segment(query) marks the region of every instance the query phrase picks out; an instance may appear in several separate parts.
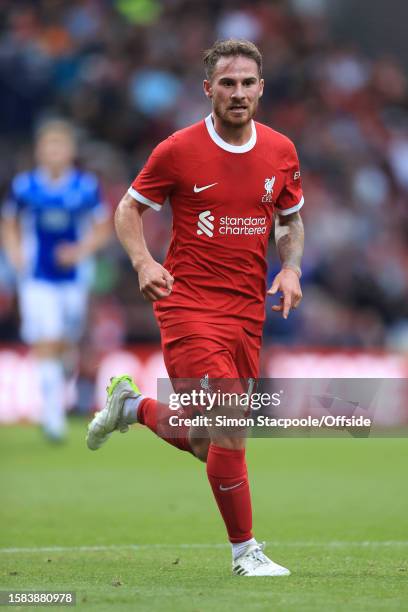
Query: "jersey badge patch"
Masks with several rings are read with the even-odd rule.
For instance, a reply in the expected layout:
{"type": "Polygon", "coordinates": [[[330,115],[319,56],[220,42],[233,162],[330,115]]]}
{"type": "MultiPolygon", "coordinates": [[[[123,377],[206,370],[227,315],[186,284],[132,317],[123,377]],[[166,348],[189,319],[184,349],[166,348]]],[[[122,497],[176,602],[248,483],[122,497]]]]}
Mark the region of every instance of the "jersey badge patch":
{"type": "Polygon", "coordinates": [[[275,176],[274,176],[270,178],[265,178],[264,186],[265,192],[265,193],[262,197],[262,202],[265,203],[272,202],[273,187],[275,182],[275,176]]]}

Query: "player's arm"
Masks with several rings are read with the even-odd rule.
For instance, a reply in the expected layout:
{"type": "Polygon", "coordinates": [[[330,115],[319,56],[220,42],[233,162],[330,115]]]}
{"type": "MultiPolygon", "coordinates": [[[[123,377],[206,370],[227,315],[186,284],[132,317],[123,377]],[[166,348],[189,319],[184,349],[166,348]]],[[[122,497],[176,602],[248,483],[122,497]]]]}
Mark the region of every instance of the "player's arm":
{"type": "Polygon", "coordinates": [[[24,268],[24,259],[21,238],[21,229],[18,216],[7,216],[2,219],[1,228],[2,243],[7,257],[14,269],[19,272],[24,268]]]}
{"type": "Polygon", "coordinates": [[[107,245],[112,235],[112,224],[111,217],[106,217],[108,218],[101,219],[94,222],[90,230],[80,242],[79,246],[83,259],[95,253],[107,245]]]}
{"type": "Polygon", "coordinates": [[[57,256],[59,263],[63,266],[69,267],[77,264],[88,257],[92,255],[105,246],[111,238],[112,233],[111,218],[102,218],[94,221],[90,229],[78,243],[65,243],[60,245],[57,252],[57,256]]]}
{"type": "Polygon", "coordinates": [[[275,295],[278,291],[282,293],[280,300],[280,304],[272,306],[273,311],[282,312],[282,316],[286,319],[291,309],[296,307],[300,304],[302,297],[302,293],[300,285],[301,269],[301,264],[304,247],[304,231],[303,224],[299,211],[285,216],[277,214],[275,220],[275,240],[279,256],[282,266],[281,270],[274,280],[271,287],[268,291],[268,295],[275,295]]]}
{"type": "Polygon", "coordinates": [[[151,301],[155,301],[164,297],[168,296],[171,292],[174,280],[171,274],[162,266],[154,260],[147,247],[143,232],[142,215],[149,207],[138,202],[127,192],[120,202],[115,213],[115,227],[117,235],[122,245],[128,254],[133,267],[138,274],[140,290],[145,298],[151,301]]]}

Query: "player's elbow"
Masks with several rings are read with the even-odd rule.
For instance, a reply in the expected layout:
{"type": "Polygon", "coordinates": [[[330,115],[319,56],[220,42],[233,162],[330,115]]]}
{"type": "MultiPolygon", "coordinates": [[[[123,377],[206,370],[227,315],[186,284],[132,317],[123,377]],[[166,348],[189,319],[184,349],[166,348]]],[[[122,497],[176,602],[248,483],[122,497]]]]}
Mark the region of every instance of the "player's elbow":
{"type": "Polygon", "coordinates": [[[120,201],[115,211],[114,216],[114,225],[117,232],[123,222],[125,223],[131,212],[131,207],[133,199],[128,195],[130,194],[125,194],[120,201]]]}
{"type": "Polygon", "coordinates": [[[113,233],[112,220],[110,216],[109,218],[104,220],[98,224],[97,229],[99,241],[99,248],[102,248],[107,245],[111,241],[113,233]]]}
{"type": "Polygon", "coordinates": [[[123,219],[128,217],[136,212],[140,215],[148,208],[138,202],[127,192],[122,198],[119,203],[117,207],[114,215],[115,225],[123,219]]]}
{"type": "Polygon", "coordinates": [[[125,210],[130,208],[131,203],[135,201],[133,199],[127,192],[120,200],[115,212],[115,219],[122,214],[125,210]]]}
{"type": "Polygon", "coordinates": [[[276,215],[275,220],[275,226],[280,227],[289,226],[293,224],[303,224],[302,219],[299,211],[287,215],[276,215]]]}

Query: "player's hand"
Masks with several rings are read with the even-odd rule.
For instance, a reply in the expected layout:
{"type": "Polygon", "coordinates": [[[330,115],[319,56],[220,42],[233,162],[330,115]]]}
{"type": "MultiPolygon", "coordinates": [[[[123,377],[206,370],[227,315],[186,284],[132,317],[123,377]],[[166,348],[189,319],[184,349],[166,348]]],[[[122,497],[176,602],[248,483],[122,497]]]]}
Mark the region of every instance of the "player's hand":
{"type": "Polygon", "coordinates": [[[62,267],[67,268],[72,267],[79,263],[83,258],[83,253],[79,244],[80,243],[61,243],[56,250],[55,255],[57,261],[62,267]]]}
{"type": "Polygon", "coordinates": [[[298,307],[303,297],[298,276],[296,272],[289,268],[283,268],[276,276],[270,288],[267,292],[268,295],[275,295],[278,291],[282,293],[280,300],[280,304],[272,306],[272,311],[281,312],[284,319],[288,317],[290,310],[298,307]]]}
{"type": "Polygon", "coordinates": [[[138,267],[139,284],[140,290],[144,297],[146,299],[153,302],[166,297],[170,295],[173,286],[174,280],[173,276],[162,266],[157,262],[152,259],[138,267]]]}

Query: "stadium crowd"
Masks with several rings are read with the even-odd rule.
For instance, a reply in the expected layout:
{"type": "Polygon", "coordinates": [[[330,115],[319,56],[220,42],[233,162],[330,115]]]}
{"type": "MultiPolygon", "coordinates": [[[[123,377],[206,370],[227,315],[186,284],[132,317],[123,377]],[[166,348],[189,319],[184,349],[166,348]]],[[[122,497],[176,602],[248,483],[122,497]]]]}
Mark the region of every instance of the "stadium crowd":
{"type": "MultiPolygon", "coordinates": [[[[289,344],[350,347],[408,347],[408,306],[406,301],[408,274],[408,92],[406,75],[395,57],[384,55],[372,58],[348,41],[339,41],[333,36],[322,0],[263,1],[191,0],[40,0],[15,3],[11,0],[0,0],[0,190],[5,197],[11,176],[31,165],[32,134],[38,121],[50,116],[68,117],[78,128],[80,140],[80,165],[99,174],[107,200],[113,209],[152,149],[163,137],[207,115],[210,108],[200,88],[203,77],[202,52],[217,38],[237,37],[253,40],[264,54],[265,92],[257,118],[293,138],[299,152],[306,203],[302,212],[307,235],[303,274],[304,300],[300,309],[285,322],[268,311],[265,337],[289,344]]],[[[97,259],[97,271],[85,346],[91,351],[133,342],[157,340],[159,336],[151,310],[139,294],[136,275],[115,240],[97,259]]],[[[0,256],[0,338],[7,343],[19,339],[13,276],[4,256],[0,256]]],[[[145,225],[151,251],[160,261],[164,256],[170,231],[170,211],[147,213],[145,225]]],[[[278,262],[271,248],[270,274],[277,271],[278,262]]]]}

